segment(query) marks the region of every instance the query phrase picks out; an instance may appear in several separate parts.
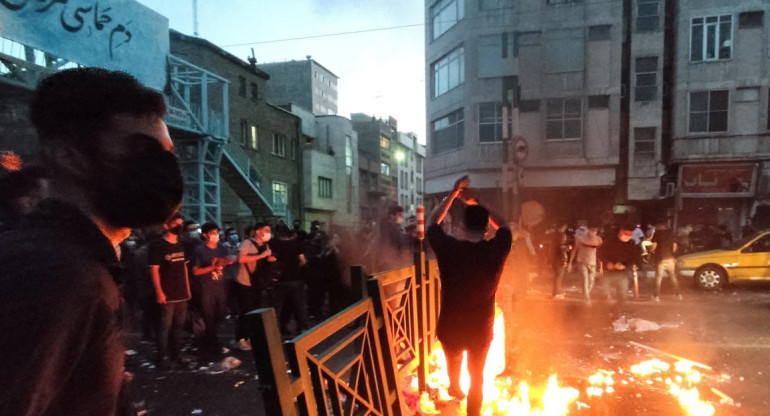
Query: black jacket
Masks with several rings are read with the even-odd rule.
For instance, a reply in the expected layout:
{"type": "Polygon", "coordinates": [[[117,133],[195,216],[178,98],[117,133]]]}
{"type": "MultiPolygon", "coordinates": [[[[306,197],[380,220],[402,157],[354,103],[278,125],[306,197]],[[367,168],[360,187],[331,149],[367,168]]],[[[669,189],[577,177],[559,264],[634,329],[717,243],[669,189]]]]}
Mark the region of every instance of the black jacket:
{"type": "Polygon", "coordinates": [[[120,269],[116,253],[109,241],[91,220],[74,207],[55,200],[45,200],[18,228],[0,234],[0,363],[0,413],[10,415],[61,416],[65,415],[102,416],[131,414],[130,405],[121,393],[124,376],[124,350],[119,319],[120,295],[114,280],[120,269]]]}

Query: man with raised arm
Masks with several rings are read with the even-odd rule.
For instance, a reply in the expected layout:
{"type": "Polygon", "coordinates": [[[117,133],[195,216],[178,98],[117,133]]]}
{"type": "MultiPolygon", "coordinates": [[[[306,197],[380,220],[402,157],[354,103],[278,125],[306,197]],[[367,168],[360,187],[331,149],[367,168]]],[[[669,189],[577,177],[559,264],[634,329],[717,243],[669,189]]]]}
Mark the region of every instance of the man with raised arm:
{"type": "Polygon", "coordinates": [[[465,397],[459,386],[463,352],[468,352],[468,368],[471,379],[467,405],[467,415],[479,416],[483,399],[483,371],[487,353],[493,336],[493,325],[495,310],[495,295],[504,262],[511,248],[512,234],[508,228],[498,226],[499,222],[490,217],[488,210],[471,199],[466,200],[460,199],[465,205],[464,221],[460,224],[465,238],[459,239],[447,235],[441,226],[452,204],[471,183],[466,175],[457,181],[451,193],[431,214],[427,234],[429,242],[437,257],[441,281],[441,308],[437,329],[437,335],[446,354],[450,384],[449,394],[457,398],[465,397]],[[488,226],[497,233],[489,240],[484,239],[488,226]]]}

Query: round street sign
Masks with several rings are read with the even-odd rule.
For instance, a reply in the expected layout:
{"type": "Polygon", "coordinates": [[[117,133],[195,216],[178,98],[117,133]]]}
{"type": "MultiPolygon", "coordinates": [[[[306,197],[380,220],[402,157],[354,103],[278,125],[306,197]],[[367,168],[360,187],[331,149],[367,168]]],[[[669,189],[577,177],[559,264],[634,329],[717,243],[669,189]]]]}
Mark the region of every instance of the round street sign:
{"type": "Polygon", "coordinates": [[[520,136],[516,136],[514,139],[514,157],[516,161],[521,162],[527,158],[529,149],[528,148],[528,143],[524,138],[520,136]]]}

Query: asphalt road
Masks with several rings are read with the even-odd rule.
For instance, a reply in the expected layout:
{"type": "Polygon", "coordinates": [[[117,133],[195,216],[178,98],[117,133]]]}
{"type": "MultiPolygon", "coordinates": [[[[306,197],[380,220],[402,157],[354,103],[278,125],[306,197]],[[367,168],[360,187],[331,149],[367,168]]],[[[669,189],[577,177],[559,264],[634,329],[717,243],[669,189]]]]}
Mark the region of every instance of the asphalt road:
{"type": "MultiPolygon", "coordinates": [[[[615,370],[642,360],[658,356],[629,345],[633,341],[711,366],[713,375],[728,375],[729,379],[711,380],[708,385],[713,385],[736,401],[741,406],[719,405],[716,415],[770,415],[770,284],[733,286],[716,293],[698,292],[685,285],[684,301],[676,300],[665,282],[661,302],[650,302],[651,279],[642,281],[642,300],[629,302],[621,308],[613,303],[595,302],[589,309],[581,300],[575,275],[566,279],[567,297],[562,300],[551,300],[547,282],[534,282],[527,300],[520,305],[519,339],[520,349],[515,376],[533,381],[555,372],[568,384],[578,386],[597,369],[615,370]],[[622,316],[652,321],[665,327],[658,330],[646,332],[615,332],[612,324],[622,316]]],[[[128,370],[134,372],[133,398],[148,415],[264,415],[251,353],[232,351],[229,355],[244,361],[237,369],[221,372],[207,361],[196,362],[188,369],[161,371],[151,368],[153,345],[140,342],[138,334],[129,336],[130,348],[136,353],[127,357],[128,370]]],[[[633,386],[619,389],[612,397],[592,402],[592,408],[578,413],[589,415],[682,415],[686,413],[666,395],[646,388],[633,386]]],[[[454,404],[450,403],[442,410],[445,415],[457,414],[454,404]]],[[[231,321],[222,330],[223,341],[233,332],[231,321]]]]}

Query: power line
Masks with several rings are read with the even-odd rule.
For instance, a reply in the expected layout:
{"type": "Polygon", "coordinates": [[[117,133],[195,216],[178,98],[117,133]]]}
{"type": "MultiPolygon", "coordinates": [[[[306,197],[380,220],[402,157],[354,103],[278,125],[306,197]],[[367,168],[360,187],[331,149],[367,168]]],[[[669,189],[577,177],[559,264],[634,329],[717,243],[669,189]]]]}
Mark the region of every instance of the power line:
{"type": "Polygon", "coordinates": [[[354,31],[342,32],[318,35],[312,35],[300,37],[273,40],[252,42],[236,44],[223,45],[222,47],[232,47],[253,45],[260,44],[276,43],[281,42],[319,38],[365,33],[372,32],[390,30],[423,26],[425,25],[421,23],[419,24],[413,24],[397,26],[368,29],[354,31]]]}
{"type": "MultiPolygon", "coordinates": [[[[223,48],[264,44],[301,40],[356,34],[416,27],[425,26],[424,22],[417,24],[413,24],[351,31],[316,35],[311,35],[299,37],[260,41],[235,44],[222,45],[223,48]]],[[[484,13],[473,16],[465,16],[462,20],[477,20],[514,13],[518,16],[532,14],[544,13],[543,8],[520,9],[507,8],[500,11],[502,12],[484,13]]],[[[603,4],[619,4],[623,0],[601,0],[583,4],[585,6],[591,6],[603,4]]],[[[548,5],[545,7],[561,7],[558,5],[548,5]]]]}

